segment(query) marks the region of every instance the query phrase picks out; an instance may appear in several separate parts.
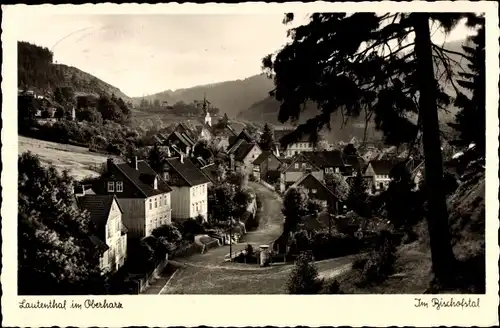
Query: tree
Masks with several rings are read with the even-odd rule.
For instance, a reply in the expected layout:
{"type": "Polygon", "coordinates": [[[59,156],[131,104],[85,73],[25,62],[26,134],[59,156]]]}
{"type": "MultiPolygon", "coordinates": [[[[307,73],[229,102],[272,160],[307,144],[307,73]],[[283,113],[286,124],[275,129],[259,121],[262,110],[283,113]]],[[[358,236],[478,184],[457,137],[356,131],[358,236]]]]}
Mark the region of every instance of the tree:
{"type": "Polygon", "coordinates": [[[325,185],[332,191],[335,196],[339,201],[343,202],[346,200],[349,193],[349,186],[345,179],[342,175],[335,173],[331,173],[333,174],[325,174],[325,185]]]}
{"type": "Polygon", "coordinates": [[[457,82],[462,88],[468,90],[472,93],[472,97],[467,97],[463,91],[459,92],[455,101],[455,105],[461,109],[456,115],[456,123],[449,124],[459,132],[459,139],[454,141],[454,145],[467,146],[471,143],[476,143],[476,150],[480,156],[484,156],[485,152],[485,101],[486,97],[485,90],[486,77],[485,66],[485,31],[484,26],[485,22],[483,17],[479,17],[477,23],[479,26],[477,34],[469,38],[470,45],[462,47],[469,62],[468,67],[470,72],[460,72],[459,74],[462,79],[457,82]]]}
{"type": "Polygon", "coordinates": [[[418,205],[417,193],[413,191],[415,184],[404,163],[398,163],[392,168],[390,173],[391,181],[389,184],[388,188],[384,193],[383,198],[385,202],[385,206],[387,213],[387,217],[395,227],[407,231],[411,229],[421,216],[421,206],[418,205]]]}
{"type": "Polygon", "coordinates": [[[18,293],[34,295],[73,294],[91,294],[104,292],[104,281],[99,268],[99,250],[89,237],[95,233],[95,228],[91,222],[87,213],[74,208],[73,180],[65,170],[61,175],[52,165],[44,169],[37,156],[27,152],[20,155],[18,162],[18,190],[19,194],[18,211],[18,293]]]}
{"type": "Polygon", "coordinates": [[[201,140],[194,146],[193,151],[193,157],[202,157],[205,161],[210,162],[213,157],[213,155],[211,151],[207,141],[205,140],[201,140]]]}
{"type": "Polygon", "coordinates": [[[260,141],[259,146],[260,146],[262,150],[266,151],[267,150],[272,150],[274,142],[274,137],[273,132],[267,122],[264,126],[263,132],[260,138],[260,141]]]}
{"type": "Polygon", "coordinates": [[[160,108],[160,100],[158,99],[154,99],[153,104],[154,107],[156,108],[160,108]]]}
{"type": "Polygon", "coordinates": [[[285,194],[283,201],[283,205],[282,212],[285,217],[285,223],[284,228],[285,232],[291,232],[296,231],[297,227],[300,222],[302,217],[307,213],[308,197],[306,193],[302,189],[298,188],[289,188],[285,194]]]}
{"type": "Polygon", "coordinates": [[[30,127],[34,125],[36,121],[36,112],[40,109],[40,105],[38,101],[32,96],[24,93],[19,95],[18,96],[18,128],[19,132],[27,131],[30,127]]]}
{"type": "Polygon", "coordinates": [[[350,143],[344,147],[343,151],[343,155],[346,156],[350,156],[357,155],[357,150],[353,144],[350,143]]]}
{"type": "MultiPolygon", "coordinates": [[[[446,32],[451,31],[461,18],[468,17],[470,25],[474,14],[450,13],[326,13],[315,13],[308,24],[289,30],[288,34],[292,40],[273,58],[272,54],[263,59],[263,66],[274,79],[276,87],[271,93],[281,104],[278,118],[281,122],[298,119],[306,101],[314,102],[322,113],[298,126],[295,131],[284,138],[283,144],[295,141],[304,133],[315,135],[322,128],[329,125],[331,113],[341,110],[345,118],[362,115],[369,121],[374,120],[377,128],[383,131],[385,142],[389,144],[414,143],[421,135],[425,160],[425,178],[429,188],[427,218],[431,243],[433,270],[436,282],[446,285],[452,282],[455,259],[451,248],[445,195],[442,186],[443,173],[439,125],[437,110],[450,104],[450,99],[436,80],[436,75],[441,77],[444,82],[453,83],[453,72],[450,65],[457,62],[448,55],[462,55],[432,43],[429,24],[435,23],[446,32]],[[433,61],[439,63],[435,68],[433,61]]],[[[293,14],[286,14],[284,22],[293,21],[293,14]]]]}
{"type": "Polygon", "coordinates": [[[97,110],[101,113],[103,120],[108,120],[116,122],[121,122],[125,119],[122,111],[117,104],[105,95],[100,95],[99,99],[97,103],[97,110]]]}
{"type": "Polygon", "coordinates": [[[225,183],[220,185],[214,186],[209,187],[208,194],[208,211],[210,219],[220,221],[227,221],[232,218],[235,213],[236,209],[236,204],[234,200],[236,193],[234,186],[230,184],[225,183]]]}
{"type": "Polygon", "coordinates": [[[103,122],[101,113],[96,110],[96,109],[91,107],[87,107],[77,111],[76,114],[76,118],[81,121],[87,121],[94,124],[101,125],[103,122]]]}
{"type": "Polygon", "coordinates": [[[166,249],[168,253],[172,252],[182,240],[182,236],[180,232],[176,226],[167,224],[168,225],[163,225],[154,229],[151,233],[166,249]]]}
{"type": "Polygon", "coordinates": [[[159,144],[155,144],[151,149],[149,152],[148,157],[148,163],[154,171],[158,173],[162,173],[166,160],[168,156],[167,155],[158,145],[159,144]]]}
{"type": "Polygon", "coordinates": [[[298,256],[296,261],[295,266],[288,280],[287,289],[289,294],[318,294],[322,287],[323,281],[319,277],[318,271],[314,264],[309,263],[308,257],[303,254],[298,256]]]}
{"type": "Polygon", "coordinates": [[[362,216],[369,216],[369,209],[367,205],[368,199],[367,187],[362,174],[360,170],[358,170],[356,175],[353,180],[352,185],[350,186],[348,195],[346,201],[346,205],[349,209],[353,210],[357,213],[362,216]]]}

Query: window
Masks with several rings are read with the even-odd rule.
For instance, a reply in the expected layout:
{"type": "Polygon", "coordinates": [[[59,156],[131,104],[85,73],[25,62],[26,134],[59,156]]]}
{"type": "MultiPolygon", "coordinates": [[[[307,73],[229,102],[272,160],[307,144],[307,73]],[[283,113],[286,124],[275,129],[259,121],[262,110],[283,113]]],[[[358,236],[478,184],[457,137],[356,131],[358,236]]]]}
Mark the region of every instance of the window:
{"type": "Polygon", "coordinates": [[[120,230],[120,220],[116,219],[115,222],[116,223],[115,225],[115,229],[118,233],[120,230]]]}
{"type": "Polygon", "coordinates": [[[339,173],[339,169],[337,166],[335,169],[336,174],[337,173],[339,173]]]}
{"type": "Polygon", "coordinates": [[[121,181],[117,181],[116,184],[116,192],[123,192],[123,182],[121,181]]]}
{"type": "Polygon", "coordinates": [[[108,181],[107,184],[107,188],[108,192],[114,192],[114,182],[112,181],[108,181]]]}
{"type": "Polygon", "coordinates": [[[113,235],[113,221],[110,219],[107,225],[107,230],[108,238],[111,238],[113,235]]]}
{"type": "Polygon", "coordinates": [[[149,208],[151,211],[152,207],[152,201],[150,198],[149,203],[149,208]]]}
{"type": "Polygon", "coordinates": [[[195,196],[195,188],[192,188],[192,195],[195,196]]]}
{"type": "Polygon", "coordinates": [[[157,208],[158,207],[157,198],[155,198],[154,201],[155,208],[157,208]]]}
{"type": "Polygon", "coordinates": [[[299,167],[299,163],[295,163],[295,166],[294,166],[297,170],[299,167]]]}
{"type": "Polygon", "coordinates": [[[306,168],[307,166],[307,164],[306,163],[302,163],[302,168],[306,168]]]}
{"type": "Polygon", "coordinates": [[[118,239],[116,247],[117,247],[118,254],[120,255],[122,254],[122,250],[121,239],[118,239]]]}
{"type": "Polygon", "coordinates": [[[313,194],[316,194],[317,193],[317,189],[313,189],[311,190],[313,194]]]}

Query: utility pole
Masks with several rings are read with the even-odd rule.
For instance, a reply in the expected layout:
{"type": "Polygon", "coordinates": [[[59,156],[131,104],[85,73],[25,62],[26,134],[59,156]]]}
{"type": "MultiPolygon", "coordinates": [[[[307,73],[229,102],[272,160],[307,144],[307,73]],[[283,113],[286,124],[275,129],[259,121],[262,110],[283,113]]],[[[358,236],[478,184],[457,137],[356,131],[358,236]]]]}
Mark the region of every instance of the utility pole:
{"type": "Polygon", "coordinates": [[[232,217],[229,217],[229,238],[230,254],[229,261],[232,262],[232,217]]]}

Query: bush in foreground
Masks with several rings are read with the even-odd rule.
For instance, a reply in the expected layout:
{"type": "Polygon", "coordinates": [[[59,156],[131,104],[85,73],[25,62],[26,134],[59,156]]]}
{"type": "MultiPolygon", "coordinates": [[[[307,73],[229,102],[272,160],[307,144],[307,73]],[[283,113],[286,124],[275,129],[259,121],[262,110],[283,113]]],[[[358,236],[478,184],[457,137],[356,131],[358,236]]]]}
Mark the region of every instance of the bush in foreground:
{"type": "Polygon", "coordinates": [[[296,261],[295,266],[289,278],[287,285],[287,290],[289,294],[318,294],[321,290],[323,286],[323,281],[319,277],[317,269],[314,264],[310,263],[309,257],[303,253],[299,255],[296,261]]]}

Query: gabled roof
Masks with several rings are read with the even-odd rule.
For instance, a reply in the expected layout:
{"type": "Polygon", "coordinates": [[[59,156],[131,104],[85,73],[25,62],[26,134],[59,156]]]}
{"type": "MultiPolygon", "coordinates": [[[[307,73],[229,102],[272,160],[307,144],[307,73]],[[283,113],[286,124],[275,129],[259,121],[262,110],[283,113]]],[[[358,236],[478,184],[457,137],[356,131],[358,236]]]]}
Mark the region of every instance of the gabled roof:
{"type": "Polygon", "coordinates": [[[124,176],[126,176],[129,180],[143,195],[146,198],[165,193],[171,192],[172,190],[164,180],[143,160],[139,160],[137,163],[137,170],[133,167],[131,163],[127,163],[113,164],[124,176]],[[157,180],[157,185],[158,189],[154,189],[153,184],[155,176],[157,180]]]}
{"type": "MultiPolygon", "coordinates": [[[[293,129],[284,129],[278,130],[280,129],[275,129],[274,132],[274,140],[279,143],[282,138],[294,131],[293,129]]],[[[310,142],[309,138],[310,139],[309,135],[304,134],[295,142],[310,142]]]]}
{"type": "Polygon", "coordinates": [[[318,167],[310,161],[310,159],[304,156],[303,153],[298,153],[300,154],[295,155],[288,165],[283,165],[283,166],[280,170],[282,171],[280,172],[285,172],[290,168],[292,168],[295,163],[296,162],[300,159],[301,159],[307,162],[316,170],[320,170],[320,168],[318,167]]]}
{"type": "Polygon", "coordinates": [[[303,156],[307,158],[311,163],[320,168],[331,167],[341,167],[345,166],[342,156],[342,152],[338,150],[333,150],[329,151],[320,151],[306,152],[302,152],[303,156]]]}
{"type": "Polygon", "coordinates": [[[307,178],[313,179],[318,182],[321,186],[323,188],[328,192],[331,196],[336,198],[335,194],[322,182],[318,179],[311,173],[306,173],[298,179],[290,188],[296,188],[300,186],[307,178]]]}
{"type": "Polygon", "coordinates": [[[230,126],[226,125],[222,128],[218,128],[217,125],[218,124],[214,124],[211,129],[211,132],[216,136],[228,136],[228,137],[232,136],[236,136],[236,134],[232,128],[230,126]]]}
{"type": "Polygon", "coordinates": [[[389,175],[391,170],[395,165],[404,161],[400,159],[387,159],[383,160],[373,160],[369,162],[369,165],[371,165],[374,171],[377,175],[389,175]]]}
{"type": "Polygon", "coordinates": [[[235,144],[235,146],[231,152],[234,156],[235,161],[241,161],[245,159],[245,158],[248,154],[254,147],[258,147],[257,144],[253,143],[249,143],[244,140],[239,140],[237,144],[237,148],[235,144]]]}
{"type": "Polygon", "coordinates": [[[244,143],[246,144],[247,142],[243,139],[238,139],[233,145],[229,146],[228,147],[227,153],[230,154],[235,153],[238,148],[239,147],[244,143]]]}
{"type": "Polygon", "coordinates": [[[95,234],[100,240],[105,240],[105,230],[107,222],[113,201],[115,200],[121,213],[123,212],[118,200],[115,195],[85,195],[77,198],[78,206],[83,210],[87,210],[90,214],[90,219],[94,224],[96,228],[95,234]]]}
{"type": "Polygon", "coordinates": [[[272,151],[266,150],[268,151],[264,151],[254,160],[253,164],[255,165],[259,165],[266,160],[271,156],[273,156],[280,162],[282,161],[277,157],[275,155],[272,151]]]}
{"type": "Polygon", "coordinates": [[[244,140],[250,143],[254,141],[252,137],[245,128],[236,136],[230,136],[229,138],[229,142],[228,149],[232,148],[236,143],[237,142],[241,140],[244,140]]]}
{"type": "Polygon", "coordinates": [[[207,178],[211,180],[211,182],[216,182],[218,177],[217,166],[217,165],[213,163],[202,167],[200,170],[207,178]]]}
{"type": "Polygon", "coordinates": [[[184,182],[178,182],[172,183],[172,185],[185,186],[194,186],[210,182],[208,178],[197,168],[191,160],[187,158],[183,158],[183,162],[179,157],[174,157],[166,160],[167,165],[180,175],[183,181],[184,182]]]}

